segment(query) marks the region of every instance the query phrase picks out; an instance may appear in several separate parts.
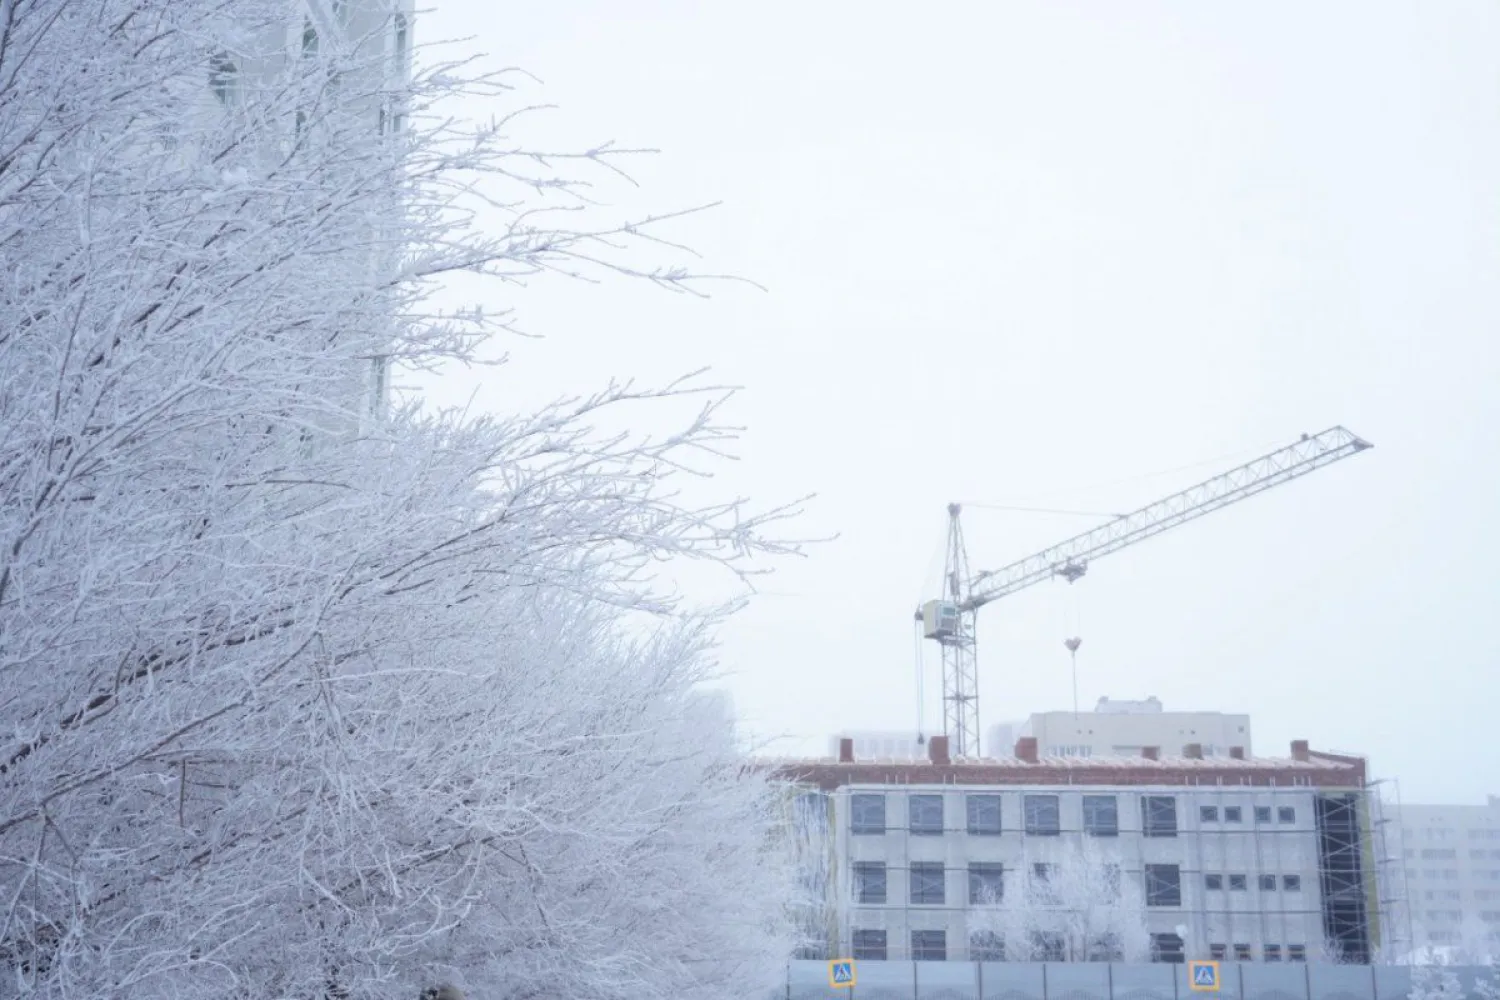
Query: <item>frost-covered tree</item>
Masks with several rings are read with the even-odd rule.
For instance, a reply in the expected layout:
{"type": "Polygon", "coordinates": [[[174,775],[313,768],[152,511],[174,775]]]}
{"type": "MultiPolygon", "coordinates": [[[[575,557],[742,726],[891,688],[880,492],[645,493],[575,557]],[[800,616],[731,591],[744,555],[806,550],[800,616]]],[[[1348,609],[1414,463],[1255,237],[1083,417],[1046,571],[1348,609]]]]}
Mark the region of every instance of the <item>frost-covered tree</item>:
{"type": "Polygon", "coordinates": [[[1142,888],[1124,870],[1119,856],[1100,847],[1094,838],[1083,838],[1080,842],[1042,856],[1024,855],[1020,865],[1006,872],[1000,899],[987,892],[969,911],[968,923],[971,939],[991,937],[1001,940],[1006,961],[1146,961],[1151,941],[1146,928],[1142,888]]]}
{"type": "Polygon", "coordinates": [[[411,25],[367,16],[348,41],[326,27],[351,5],[295,0],[0,0],[0,809],[0,996],[406,999],[441,981],[483,997],[722,997],[776,981],[789,941],[783,909],[790,869],[773,833],[785,796],[744,763],[722,703],[703,694],[717,615],[674,603],[650,575],[664,560],[699,559],[737,568],[748,555],[783,550],[738,503],[697,507],[675,485],[729,437],[715,415],[722,394],[683,383],[652,390],[616,385],[530,413],[477,420],[378,403],[390,371],[475,359],[505,311],[441,315],[426,304],[444,276],[615,271],[682,288],[689,276],[631,265],[639,225],[584,229],[563,164],[609,172],[609,150],[541,157],[508,138],[511,118],[468,131],[432,111],[459,90],[506,101],[504,78],[460,79],[461,67],[390,68],[411,25]],[[703,409],[676,434],[658,439],[595,430],[634,405],[697,394],[703,409]]]}
{"type": "Polygon", "coordinates": [[[1500,963],[1490,961],[1485,964],[1485,969],[1477,979],[1475,985],[1475,994],[1476,1000],[1500,1000],[1500,963]]]}
{"type": "Polygon", "coordinates": [[[1465,1000],[1465,995],[1456,973],[1449,967],[1445,965],[1423,964],[1412,968],[1411,986],[1406,1000],[1465,1000]]]}

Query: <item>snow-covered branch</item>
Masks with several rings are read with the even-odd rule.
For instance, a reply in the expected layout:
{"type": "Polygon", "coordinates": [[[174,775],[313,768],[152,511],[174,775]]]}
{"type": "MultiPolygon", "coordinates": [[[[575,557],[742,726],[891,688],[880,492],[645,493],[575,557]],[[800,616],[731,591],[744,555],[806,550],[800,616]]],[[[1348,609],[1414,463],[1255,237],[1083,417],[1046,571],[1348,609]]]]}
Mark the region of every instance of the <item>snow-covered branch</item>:
{"type": "Polygon", "coordinates": [[[404,997],[446,979],[486,996],[717,996],[775,978],[786,949],[784,861],[771,830],[785,805],[782,791],[742,766],[728,714],[704,693],[718,613],[685,606],[652,579],[664,561],[706,560],[748,577],[755,557],[796,552],[778,532],[793,508],[751,509],[740,499],[698,503],[684,490],[733,445],[720,411],[729,390],[694,379],[653,388],[614,384],[530,413],[475,419],[383,403],[391,368],[477,360],[487,339],[512,325],[510,306],[435,314],[436,282],[458,271],[512,282],[532,274],[635,277],[691,291],[691,272],[641,263],[641,250],[672,250],[647,221],[596,223],[589,173],[613,179],[622,149],[537,154],[509,136],[524,117],[469,128],[432,112],[459,89],[508,97],[508,77],[462,78],[463,64],[392,74],[390,17],[363,20],[347,42],[318,29],[335,5],[275,0],[0,0],[0,668],[0,987],[52,997],[404,997]],[[698,415],[662,439],[602,431],[617,410],[697,396],[698,415]]]}

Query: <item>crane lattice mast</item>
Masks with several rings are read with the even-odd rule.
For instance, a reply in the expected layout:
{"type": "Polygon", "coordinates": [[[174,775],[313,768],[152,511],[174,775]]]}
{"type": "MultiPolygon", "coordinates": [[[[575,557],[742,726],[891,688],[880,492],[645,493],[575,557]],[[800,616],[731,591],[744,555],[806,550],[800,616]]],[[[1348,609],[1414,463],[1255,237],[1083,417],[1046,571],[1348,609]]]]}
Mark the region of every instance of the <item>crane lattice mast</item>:
{"type": "Polygon", "coordinates": [[[1314,435],[1304,435],[1296,442],[999,569],[970,575],[960,519],[961,505],[950,503],[943,597],[924,602],[915,614],[925,637],[939,642],[943,665],[944,730],[954,756],[979,755],[976,618],[978,610],[993,601],[1058,576],[1072,583],[1084,576],[1090,562],[1373,447],[1340,425],[1314,435]]]}

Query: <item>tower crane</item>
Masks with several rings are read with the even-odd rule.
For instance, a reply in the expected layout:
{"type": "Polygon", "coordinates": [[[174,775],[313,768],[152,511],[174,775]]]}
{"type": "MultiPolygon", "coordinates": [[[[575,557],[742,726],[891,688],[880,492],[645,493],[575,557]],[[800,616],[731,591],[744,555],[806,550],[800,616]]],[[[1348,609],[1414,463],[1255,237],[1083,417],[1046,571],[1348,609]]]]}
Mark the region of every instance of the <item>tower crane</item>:
{"type": "Polygon", "coordinates": [[[945,557],[944,597],[923,602],[914,614],[925,638],[934,640],[942,647],[944,730],[954,756],[979,755],[976,618],[978,610],[996,600],[1058,576],[1071,584],[1086,574],[1088,563],[1371,448],[1372,444],[1339,425],[1314,435],[1303,434],[1298,441],[1036,553],[997,570],[971,573],[960,519],[961,504],[948,504],[949,523],[945,557]]]}

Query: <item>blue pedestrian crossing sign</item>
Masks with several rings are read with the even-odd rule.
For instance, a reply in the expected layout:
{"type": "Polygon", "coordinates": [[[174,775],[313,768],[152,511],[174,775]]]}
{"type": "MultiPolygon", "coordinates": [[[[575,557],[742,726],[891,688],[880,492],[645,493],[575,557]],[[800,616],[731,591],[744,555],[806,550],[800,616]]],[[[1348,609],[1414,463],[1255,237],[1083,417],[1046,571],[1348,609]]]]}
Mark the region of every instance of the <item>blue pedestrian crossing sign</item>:
{"type": "Polygon", "coordinates": [[[1220,969],[1218,961],[1188,961],[1189,984],[1192,990],[1202,992],[1216,992],[1220,990],[1220,969]]]}
{"type": "Polygon", "coordinates": [[[829,961],[829,979],[830,987],[837,989],[854,987],[856,981],[855,964],[853,960],[847,959],[829,961]]]}

